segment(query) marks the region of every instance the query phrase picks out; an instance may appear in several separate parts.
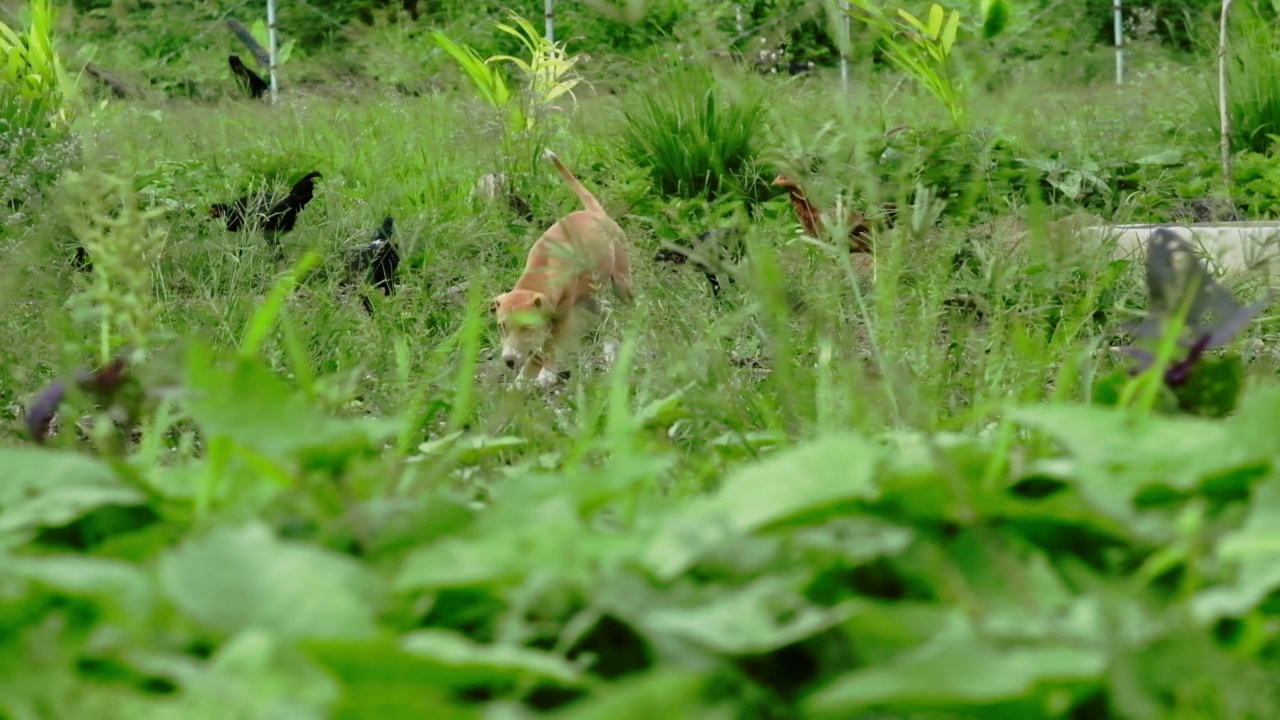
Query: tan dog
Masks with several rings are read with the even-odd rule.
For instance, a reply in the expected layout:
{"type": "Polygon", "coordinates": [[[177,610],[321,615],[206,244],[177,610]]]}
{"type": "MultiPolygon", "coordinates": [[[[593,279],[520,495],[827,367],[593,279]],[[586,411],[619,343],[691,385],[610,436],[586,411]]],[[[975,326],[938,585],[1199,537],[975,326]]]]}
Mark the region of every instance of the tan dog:
{"type": "Polygon", "coordinates": [[[585,209],[569,213],[550,227],[532,246],[523,272],[512,290],[495,297],[490,307],[496,317],[502,339],[502,358],[507,368],[514,369],[522,363],[521,378],[535,378],[543,386],[556,382],[558,353],[578,339],[580,309],[598,310],[597,297],[604,280],[610,281],[615,295],[626,304],[633,302],[629,261],[623,231],[588,190],[574,177],[553,152],[546,150],[545,156],[582,201],[585,209]]]}

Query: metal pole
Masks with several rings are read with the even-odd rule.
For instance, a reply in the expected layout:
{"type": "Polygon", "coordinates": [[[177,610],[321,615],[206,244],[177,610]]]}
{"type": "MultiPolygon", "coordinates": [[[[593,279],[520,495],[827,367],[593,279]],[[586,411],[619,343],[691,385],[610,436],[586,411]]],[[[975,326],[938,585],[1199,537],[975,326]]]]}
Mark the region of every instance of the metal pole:
{"type": "Polygon", "coordinates": [[[545,0],[544,10],[545,28],[545,37],[548,42],[554,42],[554,38],[555,20],[554,16],[555,6],[555,0],[545,0]]]}
{"type": "Polygon", "coordinates": [[[271,103],[273,104],[277,101],[278,93],[277,66],[277,34],[275,4],[275,0],[267,0],[268,32],[268,41],[270,92],[271,103]]]}
{"type": "Polygon", "coordinates": [[[851,15],[851,8],[848,0],[842,0],[841,5],[844,12],[843,23],[843,37],[840,65],[842,90],[847,94],[849,90],[848,49],[850,45],[851,23],[850,19],[851,15]]]}
{"type": "Polygon", "coordinates": [[[1116,53],[1116,80],[1117,84],[1122,84],[1123,80],[1123,51],[1122,0],[1114,0],[1114,33],[1116,53]]]}

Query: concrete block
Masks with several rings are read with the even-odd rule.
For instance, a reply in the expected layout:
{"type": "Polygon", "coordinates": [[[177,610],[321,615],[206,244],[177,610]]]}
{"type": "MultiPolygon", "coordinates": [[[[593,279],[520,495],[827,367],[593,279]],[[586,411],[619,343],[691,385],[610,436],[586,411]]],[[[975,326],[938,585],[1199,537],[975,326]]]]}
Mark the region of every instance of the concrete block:
{"type": "Polygon", "coordinates": [[[1114,255],[1118,258],[1140,260],[1145,257],[1145,245],[1152,232],[1161,227],[1169,229],[1203,252],[1210,270],[1229,273],[1266,268],[1273,274],[1280,274],[1280,243],[1280,222],[1268,221],[1232,222],[1185,224],[1172,223],[1087,226],[1079,230],[1086,240],[1099,243],[1114,243],[1114,255]]]}

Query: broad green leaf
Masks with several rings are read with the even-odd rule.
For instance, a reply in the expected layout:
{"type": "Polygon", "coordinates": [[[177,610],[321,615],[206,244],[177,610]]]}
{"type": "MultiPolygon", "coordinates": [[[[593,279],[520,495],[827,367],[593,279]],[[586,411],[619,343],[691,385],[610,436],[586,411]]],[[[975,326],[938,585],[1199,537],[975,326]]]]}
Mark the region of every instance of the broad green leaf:
{"type": "Polygon", "coordinates": [[[700,676],[669,670],[660,670],[600,686],[588,698],[580,700],[546,716],[550,720],[597,720],[601,718],[612,720],[708,720],[719,717],[701,703],[706,680],[700,676]]]}
{"type": "Polygon", "coordinates": [[[550,89],[546,91],[543,97],[544,101],[549,103],[566,93],[570,93],[575,86],[579,85],[580,80],[575,79],[559,83],[550,89]]]}
{"type": "Polygon", "coordinates": [[[1079,631],[1087,642],[1101,642],[1105,636],[1091,626],[1073,628],[1067,619],[1074,597],[1046,555],[1026,546],[1015,536],[964,530],[949,543],[946,551],[950,564],[964,579],[965,593],[975,610],[983,615],[983,630],[990,634],[998,633],[1002,638],[1023,640],[1053,638],[1061,640],[1071,636],[1071,628],[1079,631]]]}
{"type": "Polygon", "coordinates": [[[928,436],[919,432],[896,432],[883,437],[888,448],[885,465],[877,484],[881,493],[877,504],[891,507],[898,513],[930,523],[941,519],[960,521],[962,514],[962,504],[955,487],[939,469],[939,464],[944,461],[952,470],[966,476],[980,477],[991,460],[991,451],[981,440],[955,433],[938,433],[928,436]]]}
{"type": "Polygon", "coordinates": [[[945,14],[944,8],[940,5],[935,3],[931,5],[929,12],[929,17],[926,32],[929,38],[933,39],[937,39],[942,31],[945,14]]]}
{"type": "Polygon", "coordinates": [[[17,49],[20,53],[21,43],[18,36],[10,27],[3,23],[0,23],[0,36],[3,36],[4,46],[0,46],[0,48],[13,55],[17,49]]]}
{"type": "Polygon", "coordinates": [[[1280,386],[1260,386],[1252,389],[1241,398],[1238,412],[1225,423],[1230,427],[1232,437],[1246,455],[1267,455],[1273,457],[1280,456],[1280,447],[1276,446],[1271,428],[1280,422],[1280,386]]]}
{"type": "Polygon", "coordinates": [[[400,553],[460,532],[476,521],[477,514],[443,491],[416,495],[412,499],[396,497],[380,497],[369,500],[360,507],[360,513],[368,519],[371,529],[365,544],[366,556],[376,561],[381,555],[401,557],[400,553]]]}
{"type": "Polygon", "coordinates": [[[265,525],[256,523],[238,527],[217,527],[180,545],[160,559],[160,579],[165,592],[181,611],[205,626],[230,633],[256,627],[284,638],[359,638],[369,636],[374,630],[374,613],[370,601],[372,582],[361,565],[353,559],[315,547],[277,539],[265,525]]]}
{"type": "Polygon", "coordinates": [[[533,679],[556,682],[561,685],[578,685],[582,680],[582,674],[578,669],[560,656],[540,650],[508,645],[486,645],[475,642],[460,634],[444,630],[431,629],[412,632],[402,637],[401,648],[411,655],[430,659],[441,664],[491,680],[503,679],[513,681],[533,679]]]}
{"type": "Polygon", "coordinates": [[[858,434],[841,434],[822,438],[783,452],[733,473],[715,495],[690,501],[672,514],[649,543],[642,560],[645,566],[662,580],[670,580],[686,570],[704,551],[744,535],[799,515],[854,500],[874,500],[880,493],[873,479],[873,472],[881,450],[858,434]]]}
{"type": "Polygon", "coordinates": [[[928,35],[928,28],[917,18],[911,13],[903,9],[898,9],[898,15],[914,27],[921,33],[928,35]]]}
{"type": "Polygon", "coordinates": [[[734,591],[717,601],[690,608],[659,608],[646,613],[640,621],[650,634],[673,636],[719,654],[736,655],[765,653],[810,637],[846,620],[857,611],[859,603],[847,602],[832,608],[822,608],[811,604],[797,591],[794,580],[774,575],[762,578],[744,588],[734,591]]]}
{"type": "Polygon", "coordinates": [[[859,657],[872,665],[891,661],[906,650],[919,647],[947,628],[956,611],[937,603],[903,600],[893,601],[864,601],[857,610],[841,627],[849,637],[857,638],[859,657]]]}
{"type": "Polygon", "coordinates": [[[535,569],[545,574],[585,566],[591,559],[612,548],[609,538],[589,532],[576,512],[569,498],[560,497],[532,506],[525,505],[505,512],[496,508],[474,529],[473,537],[452,537],[418,549],[409,555],[395,582],[397,591],[454,588],[514,581],[535,569]]]}
{"type": "Polygon", "coordinates": [[[954,711],[1033,696],[1038,689],[1052,687],[1053,683],[1101,682],[1109,660],[1103,647],[1054,643],[999,648],[977,636],[967,622],[957,619],[920,649],[909,651],[893,661],[853,672],[835,680],[812,696],[806,705],[810,712],[845,718],[869,708],[908,708],[937,707],[954,711]]]}
{"type": "Polygon", "coordinates": [[[527,74],[531,74],[533,70],[532,66],[527,62],[522,59],[507,55],[496,55],[485,60],[486,63],[494,63],[503,61],[507,61],[516,65],[527,74]]]}
{"type": "MultiPolygon", "coordinates": [[[[537,56],[539,49],[536,44],[536,40],[531,41],[530,37],[536,37],[518,31],[508,26],[499,23],[495,23],[496,28],[517,38],[525,47],[529,52],[531,56],[537,56]]],[[[516,60],[508,56],[502,56],[507,59],[516,60]]],[[[529,67],[527,63],[522,63],[527,68],[529,67]]]]}
{"type": "Polygon", "coordinates": [[[1246,615],[1280,586],[1280,480],[1273,476],[1256,488],[1249,515],[1242,527],[1223,537],[1217,546],[1217,559],[1235,568],[1235,579],[1232,583],[1211,587],[1202,591],[1193,599],[1192,608],[1198,619],[1207,623],[1222,617],[1238,617],[1246,615]]]}
{"type": "Polygon", "coordinates": [[[372,418],[331,418],[314,405],[302,392],[294,389],[256,358],[233,358],[228,369],[217,368],[209,351],[197,345],[188,350],[188,383],[192,391],[186,402],[188,411],[207,438],[224,437],[273,461],[295,460],[314,467],[340,467],[348,458],[379,449],[382,443],[395,437],[399,428],[397,421],[372,418]]]}
{"type": "Polygon", "coordinates": [[[895,556],[907,548],[915,536],[914,530],[869,517],[839,517],[819,526],[798,529],[793,535],[791,542],[798,549],[828,556],[840,557],[852,563],[860,563],[884,556],[895,556]]]}
{"type": "Polygon", "coordinates": [[[499,108],[505,105],[510,98],[510,93],[501,75],[487,66],[474,50],[468,46],[459,46],[437,31],[432,31],[430,36],[435,43],[453,57],[468,75],[483,98],[493,107],[499,108]]]}
{"type": "Polygon", "coordinates": [[[1142,490],[1155,486],[1164,486],[1179,491],[1191,491],[1207,476],[1228,472],[1255,462],[1258,458],[1236,440],[1232,428],[1225,423],[1190,417],[1158,417],[1136,414],[1121,409],[1092,406],[1047,405],[1014,409],[1009,414],[1013,420],[1038,430],[1060,442],[1073,462],[1063,479],[1074,483],[1079,493],[1096,508],[1118,519],[1133,519],[1133,498],[1142,490]]]}
{"type": "Polygon", "coordinates": [[[204,670],[182,684],[186,699],[202,705],[217,703],[226,717],[264,717],[318,720],[329,716],[326,710],[341,696],[341,689],[334,680],[303,653],[264,629],[248,629],[239,633],[220,646],[204,670]]]}
{"type": "Polygon", "coordinates": [[[155,596],[151,579],[139,567],[114,559],[72,555],[4,558],[0,576],[8,575],[39,583],[70,595],[89,597],[105,601],[115,607],[121,615],[145,622],[153,608],[155,596]]]}
{"type": "Polygon", "coordinates": [[[943,56],[948,55],[955,41],[959,26],[960,19],[960,15],[959,11],[953,10],[950,15],[941,37],[941,45],[943,56]]]}
{"type": "MultiPolygon", "coordinates": [[[[515,655],[485,653],[488,647],[473,655],[465,649],[444,649],[444,645],[459,645],[456,641],[441,643],[433,639],[421,642],[423,652],[419,653],[407,647],[405,641],[380,637],[365,641],[308,641],[303,645],[309,653],[341,680],[348,690],[361,686],[388,689],[394,694],[414,695],[414,691],[429,702],[443,699],[447,690],[489,686],[493,688],[514,687],[527,678],[543,678],[560,683],[556,678],[565,668],[553,669],[539,660],[535,662],[526,657],[516,659],[515,655]]],[[[562,684],[571,685],[578,683],[576,679],[562,684]]]]}
{"type": "Polygon", "coordinates": [[[475,676],[440,664],[428,659],[414,657],[401,649],[398,642],[389,637],[365,641],[307,641],[305,649],[341,682],[343,689],[342,698],[332,712],[332,718],[370,720],[419,720],[426,718],[445,720],[471,720],[480,718],[479,711],[451,703],[449,689],[475,684],[475,676]]]}
{"type": "Polygon", "coordinates": [[[22,448],[0,448],[0,476],[0,535],[43,527],[63,525],[103,506],[112,505],[130,506],[143,504],[148,500],[142,492],[119,481],[110,466],[92,457],[72,452],[43,448],[26,447],[22,448]]]}

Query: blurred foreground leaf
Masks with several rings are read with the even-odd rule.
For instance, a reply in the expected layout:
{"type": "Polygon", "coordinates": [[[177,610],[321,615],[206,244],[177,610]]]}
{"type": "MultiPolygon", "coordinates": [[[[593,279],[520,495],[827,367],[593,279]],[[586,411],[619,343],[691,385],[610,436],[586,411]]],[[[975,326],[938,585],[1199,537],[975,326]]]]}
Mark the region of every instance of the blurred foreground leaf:
{"type": "Polygon", "coordinates": [[[353,559],[310,546],[278,540],[265,525],[256,523],[238,527],[220,527],[184,543],[161,559],[160,578],[165,592],[182,611],[206,626],[229,633],[254,627],[282,637],[301,638],[360,638],[369,636],[374,630],[374,612],[368,599],[371,582],[362,566],[353,559]]]}

